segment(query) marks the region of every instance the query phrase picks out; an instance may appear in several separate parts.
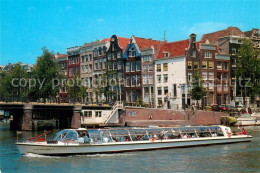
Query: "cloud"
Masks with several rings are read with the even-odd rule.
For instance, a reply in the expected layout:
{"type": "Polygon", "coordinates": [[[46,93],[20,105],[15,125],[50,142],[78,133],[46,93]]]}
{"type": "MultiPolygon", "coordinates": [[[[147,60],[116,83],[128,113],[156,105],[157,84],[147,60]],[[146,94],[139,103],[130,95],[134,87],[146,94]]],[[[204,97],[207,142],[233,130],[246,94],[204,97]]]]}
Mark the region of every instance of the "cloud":
{"type": "Polygon", "coordinates": [[[202,34],[204,34],[214,32],[220,30],[226,29],[229,25],[224,23],[219,23],[210,21],[210,22],[197,23],[195,24],[190,28],[188,32],[189,32],[188,34],[194,33],[198,35],[198,36],[202,36],[202,34]]]}

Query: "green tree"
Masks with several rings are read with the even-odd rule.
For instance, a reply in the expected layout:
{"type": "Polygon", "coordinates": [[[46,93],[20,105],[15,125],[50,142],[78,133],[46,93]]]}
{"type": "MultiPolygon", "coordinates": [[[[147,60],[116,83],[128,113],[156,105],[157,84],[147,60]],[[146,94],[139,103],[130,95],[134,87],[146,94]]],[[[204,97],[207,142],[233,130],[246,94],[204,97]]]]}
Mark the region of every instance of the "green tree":
{"type": "Polygon", "coordinates": [[[46,47],[42,48],[43,52],[41,56],[37,58],[37,62],[35,66],[32,71],[32,78],[36,80],[36,82],[35,86],[31,88],[30,93],[31,96],[36,96],[37,100],[38,99],[42,97],[45,103],[47,98],[52,98],[56,96],[58,92],[59,88],[57,82],[59,82],[62,77],[59,72],[57,62],[56,62],[54,53],[49,51],[46,47]]]}
{"type": "Polygon", "coordinates": [[[84,85],[83,87],[82,84],[82,80],[77,76],[79,75],[76,75],[72,78],[74,79],[69,79],[67,82],[67,86],[68,94],[70,97],[73,103],[79,102],[77,101],[84,95],[82,94],[86,92],[84,85]]]}
{"type": "Polygon", "coordinates": [[[259,83],[260,75],[260,66],[259,51],[254,49],[254,44],[251,40],[245,39],[244,39],[241,46],[238,51],[236,55],[236,63],[237,69],[236,67],[237,87],[238,91],[240,91],[245,97],[245,91],[247,96],[248,97],[253,97],[260,94],[260,81],[259,83]]]}
{"type": "Polygon", "coordinates": [[[191,91],[191,95],[192,99],[196,100],[197,101],[197,105],[199,106],[199,102],[198,101],[202,99],[206,94],[206,93],[205,89],[201,86],[201,76],[200,76],[198,71],[197,70],[194,74],[193,81],[192,83],[193,87],[191,91]]]}
{"type": "Polygon", "coordinates": [[[21,67],[20,63],[18,63],[9,71],[11,72],[2,72],[0,80],[0,95],[1,99],[7,102],[12,101],[25,101],[28,84],[28,75],[26,71],[23,67],[21,67]]]}

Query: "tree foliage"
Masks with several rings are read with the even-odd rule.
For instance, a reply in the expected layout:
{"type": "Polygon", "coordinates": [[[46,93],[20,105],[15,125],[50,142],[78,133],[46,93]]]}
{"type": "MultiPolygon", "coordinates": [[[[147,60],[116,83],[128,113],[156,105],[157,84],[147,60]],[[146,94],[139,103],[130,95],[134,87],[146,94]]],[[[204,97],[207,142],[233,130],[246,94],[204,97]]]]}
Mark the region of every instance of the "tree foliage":
{"type": "Polygon", "coordinates": [[[198,101],[202,99],[206,94],[206,93],[205,89],[201,86],[201,76],[200,76],[198,71],[197,70],[194,74],[193,81],[192,86],[193,84],[193,87],[191,91],[191,95],[192,99],[196,100],[198,104],[198,101]]]}
{"type": "Polygon", "coordinates": [[[27,82],[28,75],[26,71],[20,64],[21,63],[17,63],[10,71],[9,73],[4,71],[2,72],[0,80],[0,94],[1,100],[3,100],[7,102],[12,101],[25,101],[27,89],[27,82]]]}
{"type": "Polygon", "coordinates": [[[36,79],[36,84],[30,91],[30,95],[38,96],[36,97],[39,98],[43,98],[45,102],[46,98],[52,98],[56,96],[58,92],[59,88],[60,87],[56,87],[58,82],[61,78],[62,77],[59,73],[57,62],[56,62],[54,53],[53,52],[49,52],[49,50],[44,47],[43,49],[42,47],[43,52],[41,56],[37,58],[37,62],[35,66],[32,71],[32,78],[36,79]],[[41,85],[40,83],[42,83],[42,87],[41,85]]]}
{"type": "Polygon", "coordinates": [[[245,93],[245,86],[246,88],[247,97],[248,96],[254,97],[255,95],[260,94],[260,62],[259,51],[254,49],[254,44],[251,40],[245,39],[244,39],[241,46],[238,51],[236,55],[236,64],[237,66],[236,71],[237,83],[237,87],[243,94],[244,97],[245,93]]]}

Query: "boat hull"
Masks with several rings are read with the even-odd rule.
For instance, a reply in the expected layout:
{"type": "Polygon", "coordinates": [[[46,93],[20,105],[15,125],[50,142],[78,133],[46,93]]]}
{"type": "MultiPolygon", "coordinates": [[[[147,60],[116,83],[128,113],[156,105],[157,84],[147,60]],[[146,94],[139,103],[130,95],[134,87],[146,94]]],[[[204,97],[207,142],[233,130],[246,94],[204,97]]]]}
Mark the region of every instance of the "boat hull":
{"type": "Polygon", "coordinates": [[[199,138],[182,139],[168,140],[157,140],[153,142],[149,141],[122,142],[113,143],[93,144],[79,144],[69,145],[47,144],[39,144],[21,143],[17,143],[17,146],[22,154],[30,153],[46,155],[62,155],[85,154],[109,153],[122,152],[126,152],[142,150],[167,149],[166,148],[188,147],[197,146],[207,145],[222,144],[242,142],[248,142],[252,140],[252,136],[242,135],[244,136],[231,136],[230,138],[224,137],[199,138]]]}

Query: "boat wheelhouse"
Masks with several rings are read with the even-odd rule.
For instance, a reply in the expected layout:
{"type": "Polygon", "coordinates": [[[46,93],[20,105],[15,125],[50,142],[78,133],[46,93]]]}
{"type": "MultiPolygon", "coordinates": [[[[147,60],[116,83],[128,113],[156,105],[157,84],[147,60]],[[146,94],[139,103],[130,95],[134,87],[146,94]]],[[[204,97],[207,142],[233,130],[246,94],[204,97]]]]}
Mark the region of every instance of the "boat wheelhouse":
{"type": "Polygon", "coordinates": [[[224,126],[185,126],[183,127],[160,127],[138,128],[121,128],[99,129],[86,129],[82,128],[78,129],[67,129],[60,131],[52,141],[39,140],[38,136],[23,142],[17,142],[16,144],[21,152],[22,153],[31,153],[49,155],[60,155],[83,154],[107,153],[142,150],[147,150],[168,148],[181,147],[194,146],[219,144],[251,141],[252,136],[246,135],[236,135],[231,133],[231,128],[224,126]]]}

